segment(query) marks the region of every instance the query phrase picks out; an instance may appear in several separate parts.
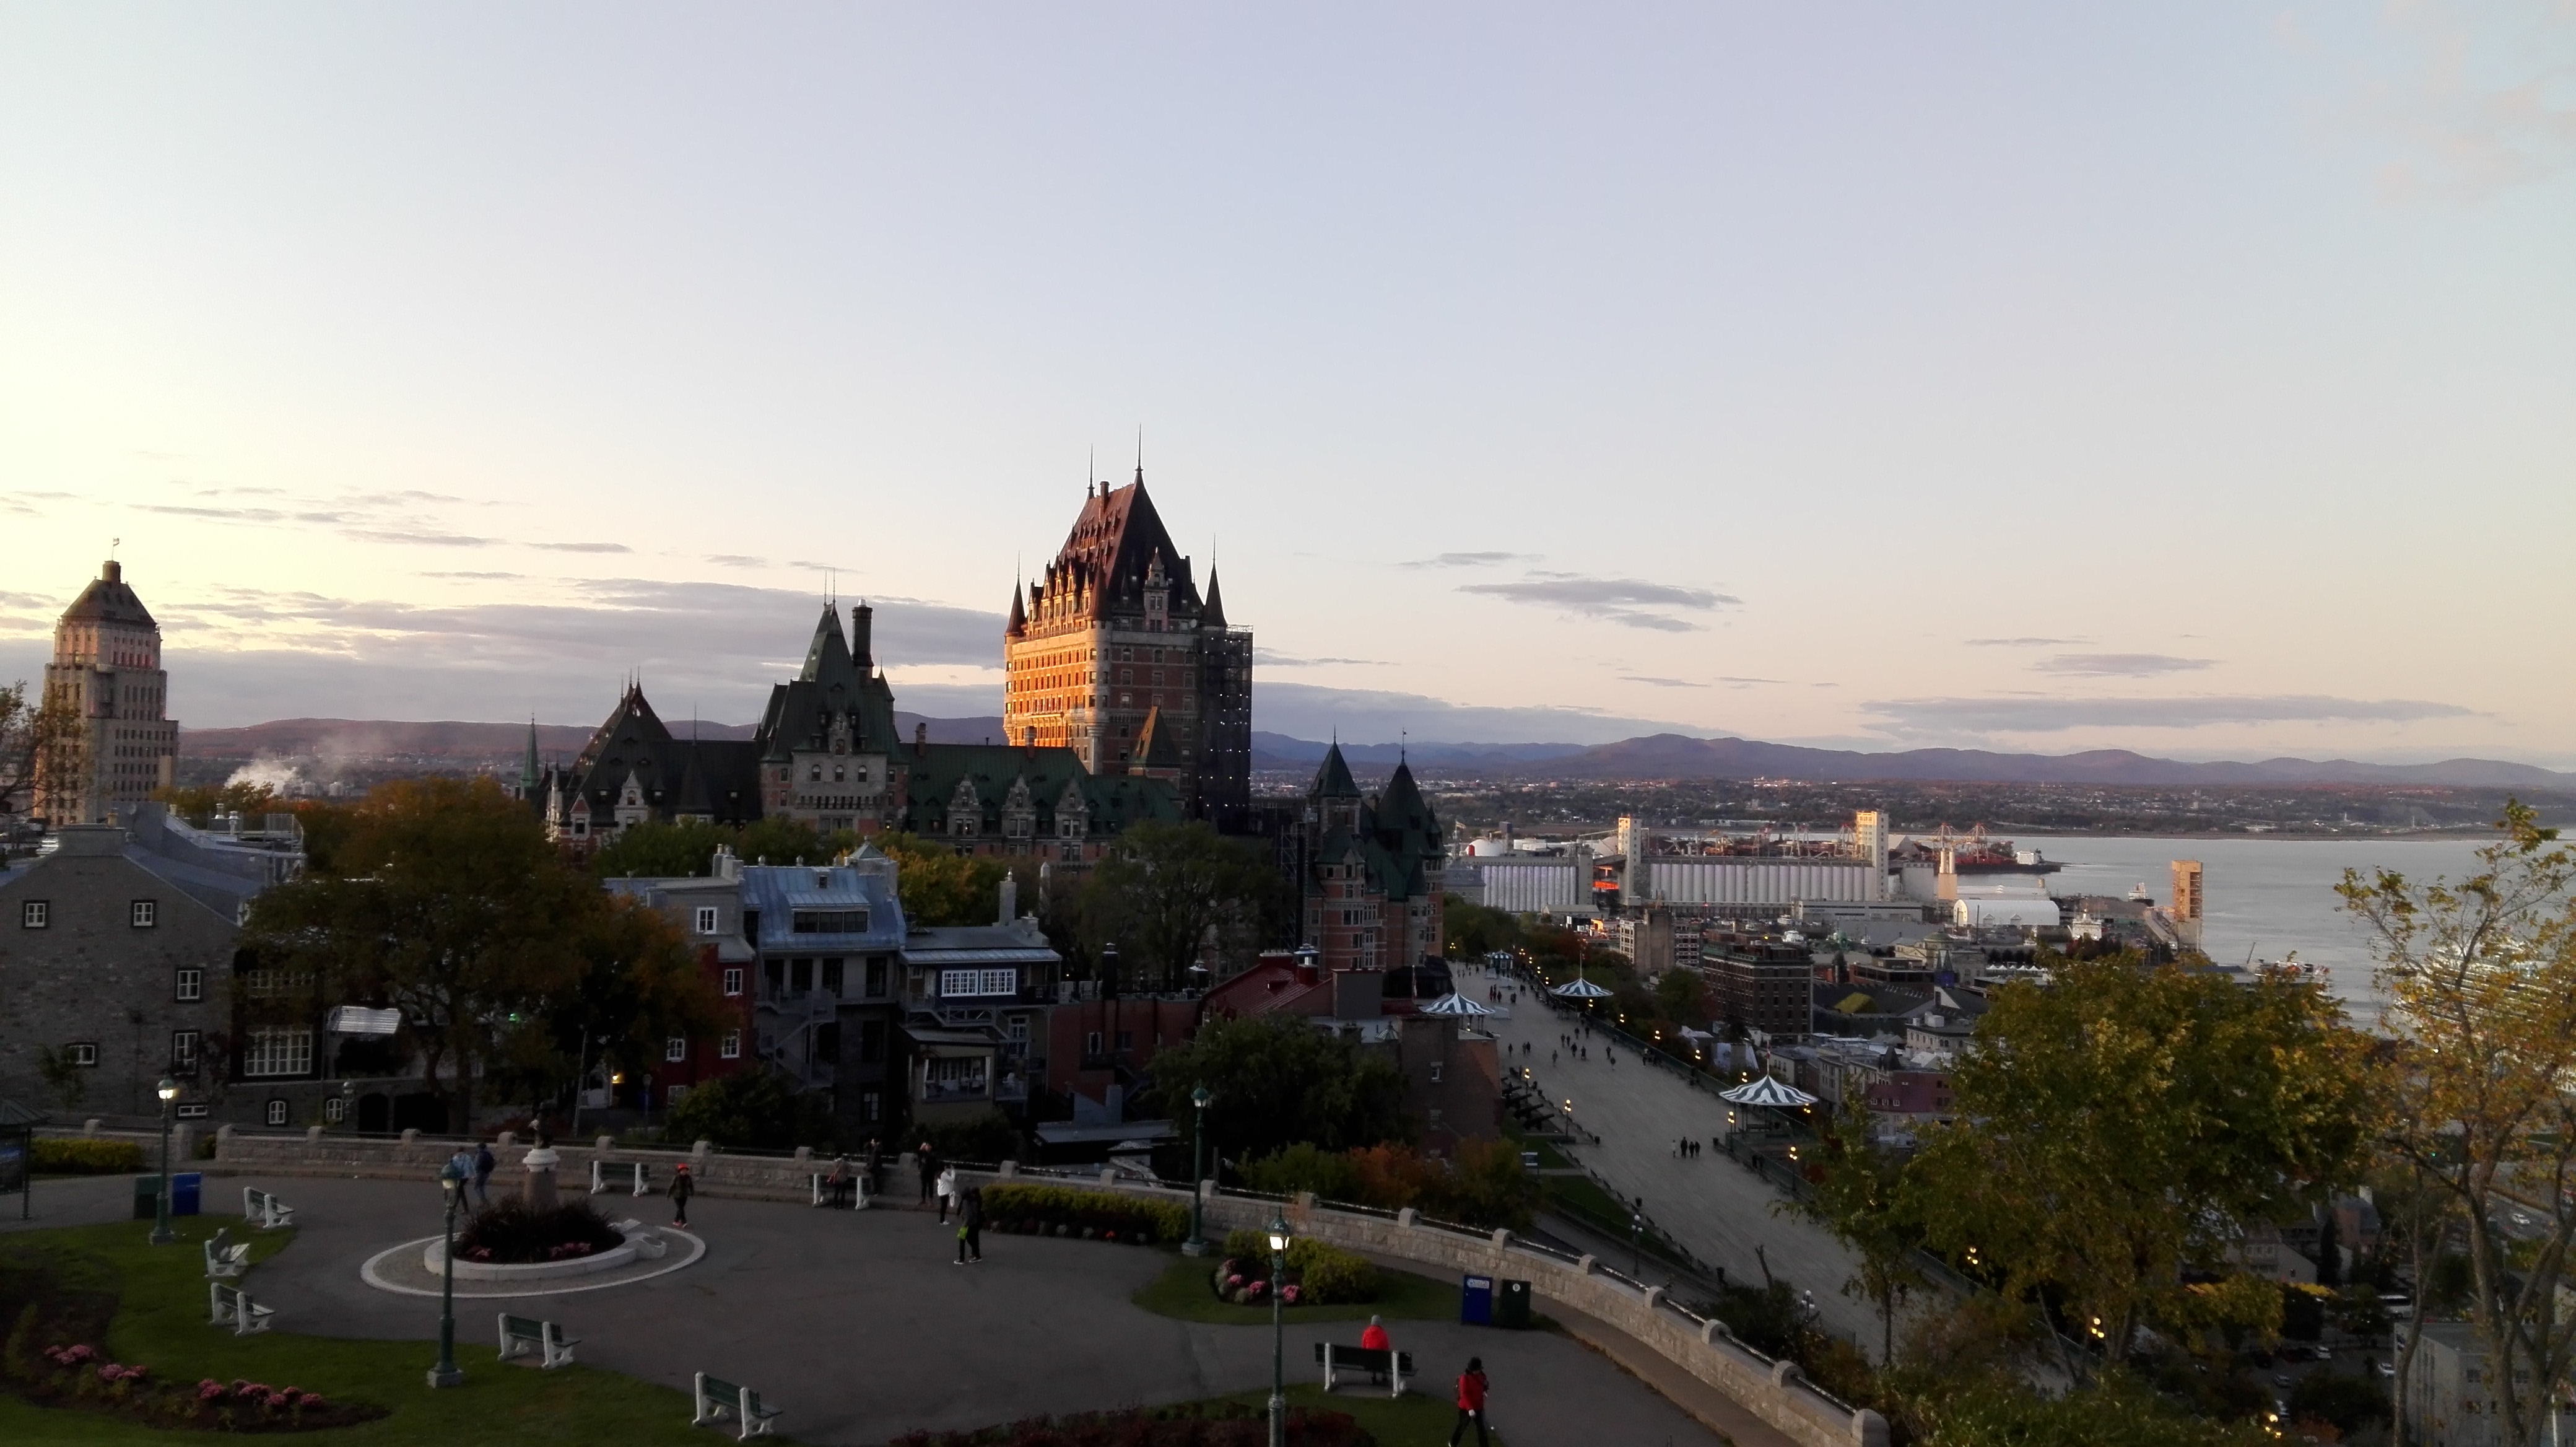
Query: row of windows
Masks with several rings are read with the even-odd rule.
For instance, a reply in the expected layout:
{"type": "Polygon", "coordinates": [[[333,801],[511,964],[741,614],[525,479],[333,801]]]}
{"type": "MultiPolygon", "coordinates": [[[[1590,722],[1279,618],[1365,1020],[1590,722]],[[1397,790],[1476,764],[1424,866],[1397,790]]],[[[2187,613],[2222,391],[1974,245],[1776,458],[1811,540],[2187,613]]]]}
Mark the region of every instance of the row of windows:
{"type": "MultiPolygon", "coordinates": [[[[53,917],[49,900],[29,899],[21,902],[21,927],[25,929],[43,929],[49,927],[53,917]]],[[[157,926],[157,899],[136,899],[129,902],[128,917],[130,928],[152,928],[157,926]]]]}
{"type": "MultiPolygon", "coordinates": [[[[771,958],[764,962],[769,993],[774,996],[791,992],[801,994],[818,989],[837,998],[846,995],[845,961],[839,957],[823,958],[802,957],[793,959],[771,958]]],[[[888,967],[884,958],[871,958],[864,963],[864,994],[869,997],[882,997],[887,993],[888,967]]],[[[726,995],[741,994],[741,969],[729,968],[724,973],[726,995]]]]}
{"type": "MultiPolygon", "coordinates": [[[[718,1053],[719,1059],[732,1060],[740,1058],[742,1051],[742,1032],[738,1029],[729,1029],[719,1037],[718,1053]]],[[[675,1036],[666,1040],[665,1063],[683,1063],[689,1059],[690,1045],[687,1038],[675,1036]]]]}

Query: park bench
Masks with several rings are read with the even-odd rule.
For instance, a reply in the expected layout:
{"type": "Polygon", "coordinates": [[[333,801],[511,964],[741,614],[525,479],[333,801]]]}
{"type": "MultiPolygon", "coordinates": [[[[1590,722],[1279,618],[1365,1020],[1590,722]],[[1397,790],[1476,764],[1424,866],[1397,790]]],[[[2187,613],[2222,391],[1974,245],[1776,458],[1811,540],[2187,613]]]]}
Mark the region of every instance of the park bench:
{"type": "Polygon", "coordinates": [[[274,1313],[273,1308],[258,1305],[241,1289],[218,1282],[209,1282],[210,1325],[230,1326],[236,1335],[247,1335],[267,1330],[274,1313]]]}
{"type": "Polygon", "coordinates": [[[243,1193],[245,1218],[255,1222],[263,1229],[292,1226],[295,1209],[271,1194],[254,1187],[244,1186],[243,1193]]]}
{"type": "Polygon", "coordinates": [[[561,1323],[517,1316],[504,1312],[499,1315],[500,1359],[506,1361],[535,1352],[541,1356],[541,1367],[548,1369],[573,1362],[573,1348],[578,1340],[565,1337],[561,1323]]]}
{"type": "Polygon", "coordinates": [[[249,1243],[227,1244],[227,1230],[219,1229],[214,1237],[203,1243],[204,1270],[207,1279],[237,1278],[243,1274],[249,1262],[249,1243]]]}
{"type": "Polygon", "coordinates": [[[866,1209],[869,1201],[863,1172],[854,1172],[836,1183],[826,1173],[814,1173],[810,1176],[811,1206],[819,1208],[866,1209]]]}
{"type": "Polygon", "coordinates": [[[699,1372],[695,1376],[695,1414],[692,1425],[720,1424],[730,1415],[739,1425],[738,1440],[772,1433],[774,1420],[781,1415],[780,1410],[765,1405],[755,1390],[699,1372]]]}
{"type": "Polygon", "coordinates": [[[1324,1388],[1328,1393],[1333,1390],[1338,1372],[1367,1372],[1372,1379],[1389,1378],[1392,1383],[1391,1397],[1404,1394],[1406,1379],[1416,1374],[1410,1353],[1323,1342],[1314,1345],[1316,1361],[1324,1367],[1324,1388]]]}
{"type": "Polygon", "coordinates": [[[594,1159],[591,1164],[589,1194],[595,1195],[606,1191],[626,1189],[630,1195],[640,1197],[650,1193],[650,1174],[648,1164],[643,1162],[614,1163],[594,1159]]]}

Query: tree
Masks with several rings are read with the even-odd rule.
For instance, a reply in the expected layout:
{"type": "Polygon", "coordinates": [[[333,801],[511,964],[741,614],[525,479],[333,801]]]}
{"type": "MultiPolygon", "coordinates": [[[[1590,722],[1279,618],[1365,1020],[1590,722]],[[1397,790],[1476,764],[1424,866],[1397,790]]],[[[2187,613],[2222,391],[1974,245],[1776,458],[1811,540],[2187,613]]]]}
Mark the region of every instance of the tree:
{"type": "Polygon", "coordinates": [[[1476,960],[1493,951],[1514,949],[1521,943],[1522,933],[1518,918],[1510,912],[1477,904],[1455,894],[1445,897],[1443,910],[1445,954],[1452,959],[1476,960]]]}
{"type": "Polygon", "coordinates": [[[30,700],[28,684],[22,680],[0,689],[0,821],[30,804],[28,796],[41,777],[66,777],[77,773],[84,749],[79,718],[66,700],[30,700]]]}
{"type": "Polygon", "coordinates": [[[2576,1101],[2566,1090],[2576,1059],[2576,855],[2516,800],[2499,823],[2505,837],[2479,851],[2479,872],[2455,884],[2441,878],[2422,886],[2394,871],[2348,872],[2338,891],[2371,932],[2393,1048],[2386,1152],[2448,1198],[2447,1218],[2466,1241],[2469,1316],[2490,1355],[2489,1378],[2505,1442],[2532,1443],[2547,1425],[2549,1395],[2576,1364],[2576,1320],[2558,1302],[2576,1229],[2576,1199],[2568,1189],[2576,1164],[2576,1101]]]}
{"type": "Polygon", "coordinates": [[[1261,938],[1265,915],[1276,912],[1284,883],[1261,855],[1240,841],[1224,838],[1203,820],[1177,824],[1151,821],[1131,827],[1085,885],[1081,911],[1085,937],[1095,948],[1113,942],[1119,946],[1122,967],[1151,988],[1175,992],[1187,982],[1187,970],[1212,946],[1220,965],[1247,965],[1261,938]]]}
{"type": "Polygon", "coordinates": [[[2117,958],[2073,961],[2052,957],[2046,982],[2002,986],[1953,1077],[1958,1122],[1934,1129],[1912,1170],[1932,1242],[2001,1274],[2008,1297],[2051,1293],[2118,1364],[2142,1324],[2202,1327],[2261,1311],[2273,1292],[2193,1291],[2184,1273],[2223,1276],[2243,1223],[2278,1220],[2356,1172],[2369,1133],[2367,1045],[2320,987],[2273,971],[2244,986],[2217,972],[2117,958]]]}
{"type": "Polygon", "coordinates": [[[1219,1016],[1204,1020],[1191,1042],[1159,1053],[1153,1061],[1154,1090],[1164,1109],[1177,1115],[1200,1085],[1212,1092],[1207,1122],[1212,1140],[1238,1160],[1250,1160],[1302,1141],[1333,1152],[1402,1138],[1406,1133],[1401,1110],[1403,1080],[1393,1063],[1347,1039],[1319,1031],[1302,1017],[1263,1016],[1240,1019],[1219,1016]]]}
{"type": "Polygon", "coordinates": [[[992,924],[998,917],[999,887],[1009,868],[1000,860],[958,851],[952,847],[908,833],[881,835],[875,843],[898,863],[897,887],[907,925],[920,927],[992,924]]]}
{"type": "Polygon", "coordinates": [[[696,820],[639,823],[626,828],[593,855],[592,870],[600,877],[698,877],[710,874],[718,846],[731,847],[736,857],[747,863],[796,864],[828,861],[857,846],[858,836],[849,830],[822,833],[803,820],[771,817],[737,828],[696,820]]]}
{"type": "Polygon", "coordinates": [[[1875,1303],[1882,1318],[1882,1364],[1894,1362],[1894,1323],[1898,1303],[1923,1280],[1913,1261],[1925,1238],[1923,1216],[1904,1159],[1871,1139],[1866,1095],[1855,1089],[1825,1136],[1823,1170],[1812,1199],[1800,1207],[1859,1257],[1859,1270],[1843,1285],[1844,1294],[1875,1303]]]}
{"type": "Polygon", "coordinates": [[[665,1122],[665,1137],[672,1140],[706,1140],[716,1145],[747,1149],[782,1149],[797,1146],[829,1146],[835,1142],[835,1124],[827,1095],[800,1090],[780,1072],[761,1065],[692,1088],[685,1098],[673,1106],[665,1122]]]}

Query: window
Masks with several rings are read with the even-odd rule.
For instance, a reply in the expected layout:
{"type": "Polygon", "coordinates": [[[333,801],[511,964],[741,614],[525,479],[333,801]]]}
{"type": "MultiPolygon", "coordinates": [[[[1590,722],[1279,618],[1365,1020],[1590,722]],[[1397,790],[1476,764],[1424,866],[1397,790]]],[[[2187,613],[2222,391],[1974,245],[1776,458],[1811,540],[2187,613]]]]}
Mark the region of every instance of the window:
{"type": "Polygon", "coordinates": [[[838,998],[844,993],[845,977],[844,961],[839,958],[830,958],[823,961],[820,987],[823,992],[838,998]]]}
{"type": "Polygon", "coordinates": [[[720,1039],[719,1058],[730,1060],[740,1058],[742,1051],[742,1032],[738,1029],[725,1031],[720,1039]]]}
{"type": "Polygon", "coordinates": [[[144,899],[132,901],[130,907],[130,925],[135,928],[150,928],[155,926],[157,914],[157,901],[144,899]]]}
{"type": "Polygon", "coordinates": [[[869,997],[881,997],[887,993],[887,963],[882,957],[869,959],[866,964],[865,991],[869,997]]]}
{"type": "Polygon", "coordinates": [[[719,908],[711,906],[697,907],[694,913],[695,932],[700,935],[713,935],[717,933],[720,915],[719,908]]]}
{"type": "Polygon", "coordinates": [[[64,1057],[74,1067],[95,1068],[98,1064],[98,1046],[93,1042],[75,1042],[64,1047],[64,1057]]]}
{"type": "Polygon", "coordinates": [[[861,1099],[863,1120],[868,1123],[876,1123],[880,1120],[882,1111],[882,1098],[879,1092],[870,1091],[863,1093],[861,1099]]]}
{"type": "Polygon", "coordinates": [[[200,1039],[200,1032],[192,1030],[174,1031],[171,1040],[170,1062],[174,1071],[194,1071],[198,1062],[200,1039]]]}
{"type": "Polygon", "coordinates": [[[1005,1032],[1006,1038],[1016,1044],[1025,1045],[1030,1037],[1029,1018],[1024,1015],[1014,1015],[1008,1021],[1005,1032]]]}
{"type": "Polygon", "coordinates": [[[865,909],[848,910],[794,910],[791,916],[791,930],[796,933],[814,933],[835,934],[864,933],[868,928],[869,912],[865,909]]]}
{"type": "Polygon", "coordinates": [[[1438,1084],[1442,1082],[1443,1072],[1443,1062],[1434,1061],[1429,1064],[1429,1077],[1430,1083],[1438,1084]]]}
{"type": "Polygon", "coordinates": [[[809,782],[821,782],[821,766],[818,762],[809,766],[809,782]]]}
{"type": "Polygon", "coordinates": [[[888,1024],[880,1019],[861,1022],[859,1060],[863,1064],[881,1064],[885,1057],[888,1024]]]}
{"type": "Polygon", "coordinates": [[[1091,1031],[1086,1033],[1085,1042],[1085,1052],[1087,1056],[1097,1057],[1102,1053],[1103,1035],[1098,1031],[1091,1031]]]}
{"type": "Polygon", "coordinates": [[[739,967],[727,967],[722,974],[722,993],[729,997],[737,997],[743,994],[745,982],[743,969],[739,967]]]}
{"type": "Polygon", "coordinates": [[[322,1112],[325,1123],[333,1125],[343,1124],[347,1117],[347,1100],[337,1095],[324,1099],[322,1112]]]}
{"type": "Polygon", "coordinates": [[[674,1037],[666,1038],[664,1057],[666,1063],[684,1063],[688,1057],[688,1042],[685,1037],[674,1037]]]}
{"type": "Polygon", "coordinates": [[[22,929],[42,929],[49,926],[49,902],[44,900],[27,900],[22,903],[21,914],[22,929]]]}
{"type": "Polygon", "coordinates": [[[266,1102],[265,1113],[265,1124],[274,1127],[281,1127],[289,1124],[289,1102],[283,1098],[271,1098],[266,1102]]]}
{"type": "Polygon", "coordinates": [[[941,971],[939,993],[943,998],[1011,995],[1017,993],[1017,970],[1007,969],[985,969],[945,970],[941,971]]]}
{"type": "Polygon", "coordinates": [[[814,986],[814,961],[809,958],[799,958],[791,961],[790,987],[796,993],[802,994],[812,990],[814,986]]]}
{"type": "Polygon", "coordinates": [[[312,1070],[313,1050],[313,1032],[308,1029],[263,1029],[251,1032],[249,1047],[243,1057],[243,1074],[247,1077],[282,1077],[308,1074],[312,1070]]]}
{"type": "Polygon", "coordinates": [[[174,997],[177,1002],[197,1002],[203,999],[203,970],[196,968],[183,968],[176,971],[175,978],[174,997]]]}

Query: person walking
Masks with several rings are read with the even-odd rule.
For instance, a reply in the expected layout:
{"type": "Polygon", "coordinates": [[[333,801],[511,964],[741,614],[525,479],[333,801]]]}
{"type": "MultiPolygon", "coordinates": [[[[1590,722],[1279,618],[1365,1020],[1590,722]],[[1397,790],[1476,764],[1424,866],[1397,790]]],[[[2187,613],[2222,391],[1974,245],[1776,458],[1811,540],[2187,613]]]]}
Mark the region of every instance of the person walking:
{"type": "Polygon", "coordinates": [[[1486,1402],[1490,1384],[1482,1368],[1480,1357],[1471,1357],[1466,1370],[1457,1379],[1456,1403],[1458,1411],[1449,1440],[1450,1447],[1458,1447],[1462,1433],[1471,1420],[1475,1424],[1478,1447],[1490,1447],[1487,1425],[1486,1402]]]}
{"type": "Polygon", "coordinates": [[[674,1208],[673,1227],[688,1228],[687,1211],[689,1202],[694,1192],[694,1178],[688,1165],[684,1163],[676,1167],[668,1192],[674,1208]]]}
{"type": "Polygon", "coordinates": [[[932,1197],[940,1169],[940,1164],[931,1143],[924,1140],[915,1154],[920,1183],[919,1204],[928,1204],[932,1197]]]}
{"type": "Polygon", "coordinates": [[[497,1160],[488,1143],[479,1143],[473,1160],[471,1180],[474,1192],[481,1204],[486,1207],[490,1206],[489,1182],[497,1167],[497,1160]]]}
{"type": "Polygon", "coordinates": [[[950,1210],[957,1206],[958,1181],[954,1165],[943,1168],[936,1182],[936,1190],[940,1223],[944,1225],[947,1221],[950,1210]]]}
{"type": "Polygon", "coordinates": [[[966,1190],[958,1205],[959,1222],[957,1235],[958,1245],[956,1264],[981,1263],[980,1234],[983,1221],[983,1207],[980,1187],[971,1187],[966,1190]]]}

